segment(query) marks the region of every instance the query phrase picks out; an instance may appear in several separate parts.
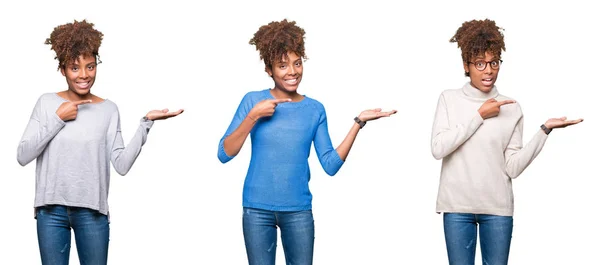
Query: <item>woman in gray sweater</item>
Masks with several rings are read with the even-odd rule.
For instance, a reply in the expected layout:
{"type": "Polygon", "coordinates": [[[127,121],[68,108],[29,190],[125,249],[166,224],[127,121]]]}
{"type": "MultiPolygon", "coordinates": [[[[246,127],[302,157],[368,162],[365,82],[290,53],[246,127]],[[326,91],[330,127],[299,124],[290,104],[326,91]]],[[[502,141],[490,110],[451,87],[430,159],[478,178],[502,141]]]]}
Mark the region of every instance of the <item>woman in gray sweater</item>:
{"type": "Polygon", "coordinates": [[[462,88],[443,91],[439,98],[432,133],[432,154],[437,159],[443,159],[437,202],[436,212],[444,212],[444,230],[449,261],[450,265],[465,265],[474,264],[478,224],[479,228],[483,264],[494,265],[507,264],[513,225],[513,203],[512,180],[520,175],[541,150],[551,130],[579,123],[582,119],[568,120],[564,117],[549,119],[542,125],[527,145],[523,146],[522,140],[523,126],[523,116],[520,105],[514,100],[499,93],[495,85],[502,61],[501,53],[505,48],[503,34],[493,21],[485,19],[466,22],[458,29],[451,42],[456,42],[461,49],[465,75],[471,79],[462,88]]]}
{"type": "Polygon", "coordinates": [[[65,91],[44,94],[39,97],[18,147],[17,161],[24,166],[36,158],[36,192],[34,205],[37,222],[38,240],[42,263],[56,265],[68,264],[71,238],[70,228],[74,230],[75,239],[81,264],[107,264],[109,234],[109,212],[107,201],[109,186],[110,161],[119,175],[126,175],[139,154],[149,131],[155,120],[165,119],[179,115],[184,111],[170,112],[166,109],[149,111],[141,120],[140,125],[129,144],[125,147],[121,133],[119,113],[117,106],[110,100],[101,98],[91,93],[99,63],[98,52],[103,36],[93,25],[85,21],[76,21],[56,27],[45,43],[51,45],[59,62],[58,68],[65,77],[68,87],[65,91]]]}

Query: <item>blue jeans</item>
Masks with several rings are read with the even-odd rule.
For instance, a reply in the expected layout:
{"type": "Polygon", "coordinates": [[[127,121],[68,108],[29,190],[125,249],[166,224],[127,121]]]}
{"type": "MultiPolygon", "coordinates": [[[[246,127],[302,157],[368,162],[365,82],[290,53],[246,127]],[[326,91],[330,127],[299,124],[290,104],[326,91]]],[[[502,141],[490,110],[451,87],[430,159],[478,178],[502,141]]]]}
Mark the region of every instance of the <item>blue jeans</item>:
{"type": "Polygon", "coordinates": [[[97,211],[85,208],[64,206],[60,205],[49,205],[36,208],[36,213],[38,240],[42,263],[45,265],[67,265],[69,260],[71,237],[71,227],[74,231],[79,260],[81,265],[106,265],[107,261],[109,240],[109,226],[108,217],[102,214],[97,211]]]}
{"type": "Polygon", "coordinates": [[[243,208],[243,230],[245,243],[248,259],[250,265],[275,265],[277,237],[277,226],[281,231],[281,239],[287,265],[312,265],[314,242],[314,223],[312,210],[288,212],[271,211],[252,208],[243,208]]]}
{"type": "Polygon", "coordinates": [[[481,250],[483,265],[504,265],[508,264],[508,259],[513,227],[513,220],[512,216],[501,216],[481,214],[455,213],[444,213],[444,227],[446,244],[449,262],[450,265],[475,265],[475,253],[477,241],[477,227],[479,224],[479,229],[481,244],[481,250]]]}

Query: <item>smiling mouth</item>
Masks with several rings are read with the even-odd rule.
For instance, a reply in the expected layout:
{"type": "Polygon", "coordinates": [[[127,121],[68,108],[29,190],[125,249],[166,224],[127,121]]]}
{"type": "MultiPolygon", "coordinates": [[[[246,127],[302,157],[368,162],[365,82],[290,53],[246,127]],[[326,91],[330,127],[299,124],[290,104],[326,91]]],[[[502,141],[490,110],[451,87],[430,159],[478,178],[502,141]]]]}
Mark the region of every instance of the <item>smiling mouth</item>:
{"type": "Polygon", "coordinates": [[[87,89],[89,86],[90,82],[77,82],[76,85],[81,89],[87,89]]]}
{"type": "Polygon", "coordinates": [[[285,83],[289,85],[293,85],[297,84],[297,80],[299,79],[296,78],[294,79],[284,80],[285,83]]]}

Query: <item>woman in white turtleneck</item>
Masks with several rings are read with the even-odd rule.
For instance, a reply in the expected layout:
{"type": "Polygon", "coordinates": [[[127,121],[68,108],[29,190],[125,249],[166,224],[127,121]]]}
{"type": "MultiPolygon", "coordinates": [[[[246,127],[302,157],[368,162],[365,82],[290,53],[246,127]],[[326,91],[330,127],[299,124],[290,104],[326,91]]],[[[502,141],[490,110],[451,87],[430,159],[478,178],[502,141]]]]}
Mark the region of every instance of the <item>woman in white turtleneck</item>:
{"type": "Polygon", "coordinates": [[[466,74],[470,79],[461,89],[447,90],[440,95],[435,116],[432,133],[432,154],[437,159],[443,159],[436,209],[437,213],[444,213],[444,228],[449,264],[454,265],[474,265],[478,224],[479,228],[483,264],[492,265],[507,264],[513,225],[513,203],[512,180],[520,175],[541,150],[551,130],[579,123],[582,119],[568,120],[564,117],[549,119],[543,124],[527,145],[523,146],[522,140],[523,126],[523,114],[517,102],[499,93],[495,85],[502,61],[501,53],[505,48],[503,34],[493,21],[487,19],[464,22],[450,41],[457,43],[462,52],[463,66],[466,74]]]}

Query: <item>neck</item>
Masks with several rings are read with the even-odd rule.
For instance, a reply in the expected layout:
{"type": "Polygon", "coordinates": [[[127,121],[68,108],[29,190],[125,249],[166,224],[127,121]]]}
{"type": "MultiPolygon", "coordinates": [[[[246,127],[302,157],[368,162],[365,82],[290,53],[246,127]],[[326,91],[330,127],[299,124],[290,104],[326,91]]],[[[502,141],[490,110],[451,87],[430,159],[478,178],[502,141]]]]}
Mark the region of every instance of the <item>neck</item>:
{"type": "Polygon", "coordinates": [[[61,93],[64,97],[65,98],[70,101],[86,100],[90,100],[93,99],[93,95],[90,93],[83,95],[78,94],[69,89],[65,91],[64,91],[61,93]]]}
{"type": "Polygon", "coordinates": [[[463,87],[462,92],[467,96],[473,98],[486,100],[491,98],[495,98],[498,94],[498,92],[495,85],[494,86],[489,92],[484,92],[480,90],[474,86],[469,82],[467,82],[463,87]]]}

